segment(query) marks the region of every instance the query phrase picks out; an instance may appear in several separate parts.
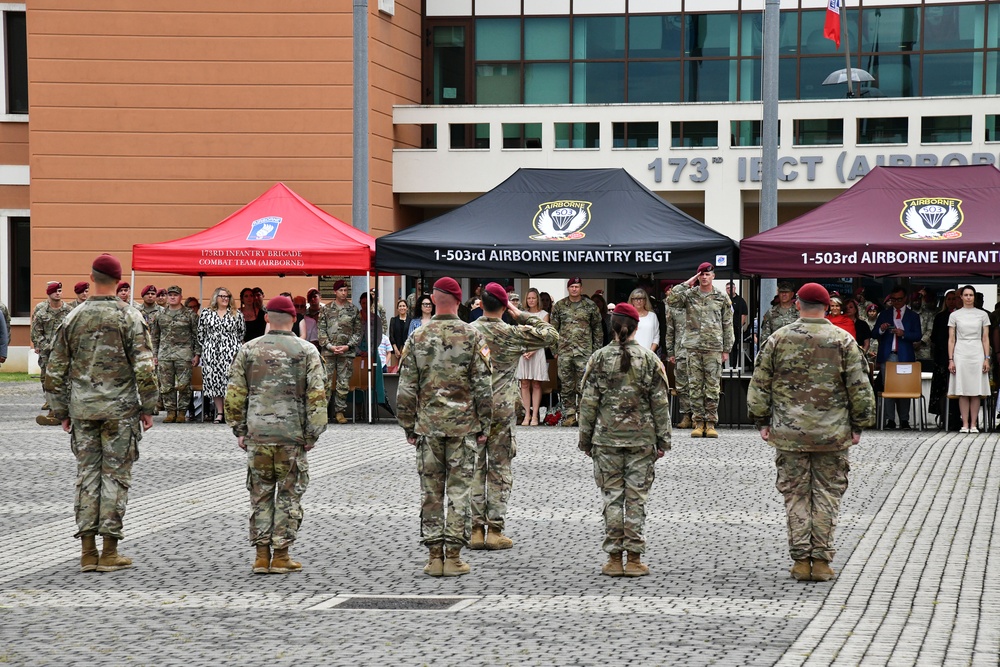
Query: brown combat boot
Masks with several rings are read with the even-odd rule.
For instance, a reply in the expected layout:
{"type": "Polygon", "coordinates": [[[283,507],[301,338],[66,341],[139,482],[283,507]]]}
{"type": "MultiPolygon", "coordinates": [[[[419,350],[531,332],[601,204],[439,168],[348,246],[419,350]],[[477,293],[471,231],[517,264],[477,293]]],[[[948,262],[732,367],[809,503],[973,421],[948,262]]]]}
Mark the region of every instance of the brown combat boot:
{"type": "Polygon", "coordinates": [[[430,576],[439,577],[443,575],[444,559],[444,549],[442,545],[438,544],[429,546],[429,559],[423,570],[425,574],[430,576]]]}
{"type": "Polygon", "coordinates": [[[186,423],[186,416],[184,411],[177,411],[175,418],[175,423],[186,423]]]}
{"type": "Polygon", "coordinates": [[[96,535],[83,535],[81,538],[81,549],[80,572],[89,572],[97,570],[99,559],[99,553],[96,544],[96,535]]]}
{"type": "Polygon", "coordinates": [[[715,424],[712,422],[705,422],[704,427],[704,438],[718,438],[719,435],[715,428],[715,424]]]}
{"type": "Polygon", "coordinates": [[[489,550],[503,550],[512,548],[513,544],[513,541],[502,533],[502,531],[490,529],[486,537],[485,548],[489,550]]]}
{"type": "Polygon", "coordinates": [[[629,577],[635,577],[649,575],[649,567],[641,562],[641,554],[637,552],[632,552],[627,552],[627,561],[624,567],[624,576],[629,577]]]}
{"type": "Polygon", "coordinates": [[[694,438],[699,438],[704,437],[705,433],[705,423],[702,421],[694,421],[693,429],[689,435],[694,438]]]}
{"type": "Polygon", "coordinates": [[[684,414],[682,420],[679,422],[678,427],[680,429],[688,429],[693,427],[693,423],[689,414],[684,414]]]}
{"type": "Polygon", "coordinates": [[[563,419],[561,425],[565,427],[570,427],[577,426],[577,418],[575,414],[567,416],[563,419]]]}
{"type": "Polygon", "coordinates": [[[602,575],[613,577],[620,577],[624,576],[624,571],[622,561],[623,552],[619,552],[615,553],[610,553],[607,561],[602,567],[601,571],[602,575]]]}
{"type": "Polygon", "coordinates": [[[51,410],[50,410],[47,415],[38,415],[36,418],[36,422],[38,425],[49,426],[54,426],[61,425],[62,422],[54,416],[51,410]]]}
{"type": "Polygon", "coordinates": [[[270,545],[256,545],[256,557],[253,564],[252,571],[255,574],[268,574],[271,560],[270,545]]]}
{"type": "Polygon", "coordinates": [[[43,404],[40,409],[44,411],[46,411],[50,410],[50,406],[47,397],[45,401],[43,404]]]}
{"type": "Polygon", "coordinates": [[[481,550],[486,548],[485,542],[486,538],[486,531],[485,526],[479,525],[473,526],[468,548],[472,550],[481,550]]]}
{"type": "Polygon", "coordinates": [[[177,411],[168,411],[167,418],[166,416],[162,423],[175,423],[177,419],[177,411]]]}
{"type": "Polygon", "coordinates": [[[471,569],[469,564],[460,559],[461,546],[447,546],[445,550],[446,557],[443,564],[442,575],[448,577],[459,576],[464,575],[469,573],[471,569]]]}
{"type": "Polygon", "coordinates": [[[812,559],[811,578],[814,581],[828,581],[834,579],[836,574],[829,564],[829,562],[819,559],[812,559]]]}
{"type": "Polygon", "coordinates": [[[347,424],[348,420],[342,412],[337,412],[335,418],[335,419],[338,424],[347,424]]]}
{"type": "Polygon", "coordinates": [[[790,570],[790,573],[793,578],[799,581],[809,581],[811,578],[811,564],[809,559],[801,559],[799,560],[795,560],[794,564],[790,570]]]}
{"type": "Polygon", "coordinates": [[[289,547],[279,549],[277,548],[273,550],[273,555],[271,559],[269,570],[270,574],[283,574],[301,571],[302,567],[301,563],[292,560],[289,555],[289,547]]]}
{"type": "Polygon", "coordinates": [[[108,572],[115,571],[132,567],[132,560],[117,553],[118,538],[106,534],[103,538],[103,550],[98,561],[96,571],[101,572],[108,572]]]}

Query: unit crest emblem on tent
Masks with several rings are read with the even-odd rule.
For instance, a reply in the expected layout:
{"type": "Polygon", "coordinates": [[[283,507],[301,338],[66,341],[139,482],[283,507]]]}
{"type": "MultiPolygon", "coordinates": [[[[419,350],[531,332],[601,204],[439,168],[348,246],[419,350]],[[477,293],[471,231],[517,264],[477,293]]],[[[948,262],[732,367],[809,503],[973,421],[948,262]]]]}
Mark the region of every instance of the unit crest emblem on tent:
{"type": "Polygon", "coordinates": [[[282,218],[277,216],[270,216],[254,220],[251,224],[251,229],[247,239],[249,241],[268,241],[273,240],[275,236],[282,218]]]}
{"type": "Polygon", "coordinates": [[[957,230],[964,220],[964,215],[961,209],[962,200],[951,198],[933,198],[930,197],[904,200],[904,207],[900,215],[900,219],[903,226],[910,230],[910,233],[899,235],[903,238],[914,240],[947,240],[960,238],[963,234],[957,230]]]}
{"type": "Polygon", "coordinates": [[[583,239],[585,235],[582,230],[588,225],[591,220],[590,208],[593,202],[570,200],[561,200],[539,204],[539,210],[534,217],[533,225],[538,234],[528,237],[534,240],[542,240],[563,241],[583,239]]]}

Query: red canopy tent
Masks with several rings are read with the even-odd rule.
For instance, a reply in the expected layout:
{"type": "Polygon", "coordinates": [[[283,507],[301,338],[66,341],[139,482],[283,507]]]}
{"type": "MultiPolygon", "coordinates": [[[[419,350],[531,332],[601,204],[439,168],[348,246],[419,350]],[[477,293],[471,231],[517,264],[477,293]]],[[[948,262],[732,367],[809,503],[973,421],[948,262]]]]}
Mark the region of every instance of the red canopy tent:
{"type": "Polygon", "coordinates": [[[1000,275],[1000,171],[990,165],[934,167],[877,167],[844,193],[807,214],[740,242],[740,273],[769,278],[785,277],[908,276],[932,276],[947,277],[1000,275]]]}
{"type": "Polygon", "coordinates": [[[332,216],[305,200],[282,183],[278,183],[256,199],[209,229],[179,239],[158,243],[133,245],[132,270],[189,275],[321,275],[325,274],[364,275],[371,271],[374,261],[375,240],[371,236],[332,216]]]}

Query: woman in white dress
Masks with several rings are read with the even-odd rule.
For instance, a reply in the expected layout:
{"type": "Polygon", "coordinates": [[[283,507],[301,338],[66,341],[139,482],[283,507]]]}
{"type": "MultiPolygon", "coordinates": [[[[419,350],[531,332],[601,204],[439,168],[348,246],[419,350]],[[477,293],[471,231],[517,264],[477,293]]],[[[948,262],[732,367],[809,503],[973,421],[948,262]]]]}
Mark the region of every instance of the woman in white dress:
{"type": "Polygon", "coordinates": [[[213,399],[216,414],[215,423],[223,423],[223,401],[228,383],[230,367],[243,341],[245,333],[245,321],[243,316],[235,306],[231,291],[223,287],[217,287],[213,293],[209,307],[201,309],[198,327],[198,336],[202,349],[201,365],[203,372],[203,395],[213,399]]]}
{"type": "MultiPolygon", "coordinates": [[[[544,349],[522,353],[516,373],[516,378],[520,380],[521,398],[525,411],[523,426],[537,426],[539,422],[539,413],[541,394],[541,383],[549,380],[548,369],[548,363],[544,349]]],[[[539,291],[534,288],[530,288],[525,295],[525,312],[548,322],[549,318],[548,313],[541,309],[539,291]]]]}
{"type": "Polygon", "coordinates": [[[957,309],[950,314],[948,322],[949,332],[948,348],[949,356],[948,369],[950,376],[948,395],[958,397],[962,423],[961,433],[979,433],[976,422],[980,406],[980,396],[989,396],[989,317],[986,312],[974,306],[976,292],[972,286],[966,285],[960,291],[963,307],[957,309]]]}
{"type": "Polygon", "coordinates": [[[655,353],[658,348],[660,333],[659,322],[655,312],[651,310],[648,294],[641,288],[637,288],[629,295],[629,302],[638,312],[640,317],[635,337],[636,342],[655,353]]]}

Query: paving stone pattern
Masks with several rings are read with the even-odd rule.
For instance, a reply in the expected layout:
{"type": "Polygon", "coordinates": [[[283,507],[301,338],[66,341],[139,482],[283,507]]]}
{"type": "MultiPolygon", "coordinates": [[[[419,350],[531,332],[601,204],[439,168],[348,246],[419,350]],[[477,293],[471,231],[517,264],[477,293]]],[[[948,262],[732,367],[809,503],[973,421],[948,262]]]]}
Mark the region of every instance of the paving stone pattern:
{"type": "Polygon", "coordinates": [[[121,550],[136,561],[136,568],[114,573],[79,574],[72,513],[75,464],[62,429],[33,423],[42,397],[37,383],[0,383],[0,452],[10,472],[0,499],[0,530],[7,548],[0,555],[0,664],[35,665],[381,664],[602,665],[996,664],[1000,641],[1000,585],[984,576],[987,557],[1000,558],[1000,540],[993,540],[1000,478],[995,435],[968,436],[890,432],[869,432],[852,452],[852,471],[837,537],[839,579],[826,584],[791,581],[781,500],[774,486],[773,454],[753,429],[723,430],[719,440],[693,440],[683,431],[657,467],[647,522],[649,577],[629,579],[602,578],[600,502],[590,460],[575,448],[576,429],[517,427],[518,451],[508,527],[516,547],[500,552],[465,552],[473,572],[464,578],[434,579],[420,573],[427,552],[418,544],[418,482],[413,451],[395,424],[331,426],[310,455],[311,485],[304,499],[305,518],[293,554],[305,564],[300,575],[251,575],[245,459],[227,427],[205,424],[156,425],[141,442],[121,550]],[[445,608],[431,595],[461,599],[445,608]],[[386,596],[385,601],[351,601],[357,596],[386,596]],[[404,601],[409,595],[425,598],[429,605],[404,601]]]}

